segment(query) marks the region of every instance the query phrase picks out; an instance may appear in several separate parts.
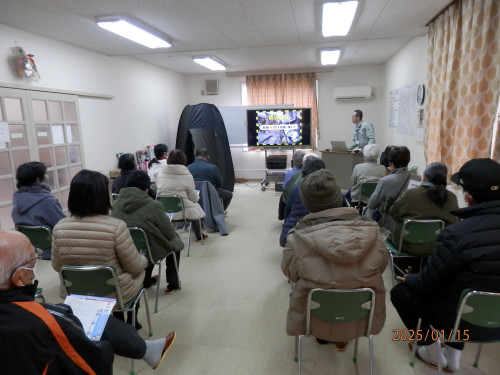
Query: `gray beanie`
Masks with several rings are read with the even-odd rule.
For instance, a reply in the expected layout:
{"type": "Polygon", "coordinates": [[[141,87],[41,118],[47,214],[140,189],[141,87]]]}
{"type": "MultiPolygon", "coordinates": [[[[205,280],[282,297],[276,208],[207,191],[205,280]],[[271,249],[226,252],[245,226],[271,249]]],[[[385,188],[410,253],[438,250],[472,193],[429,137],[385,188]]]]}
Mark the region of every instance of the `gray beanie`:
{"type": "Polygon", "coordinates": [[[342,204],[343,197],[340,189],[332,172],[326,169],[322,169],[312,173],[305,177],[299,189],[300,191],[300,197],[305,208],[310,212],[317,212],[332,208],[340,207],[342,204]]]}

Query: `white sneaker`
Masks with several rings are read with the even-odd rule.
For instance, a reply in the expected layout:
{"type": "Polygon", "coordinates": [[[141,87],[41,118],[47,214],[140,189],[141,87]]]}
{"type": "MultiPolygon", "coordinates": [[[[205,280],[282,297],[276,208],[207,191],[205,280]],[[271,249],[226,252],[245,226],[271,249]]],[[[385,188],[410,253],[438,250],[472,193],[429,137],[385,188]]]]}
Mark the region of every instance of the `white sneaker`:
{"type": "Polygon", "coordinates": [[[445,345],[444,350],[444,355],[446,358],[448,366],[446,367],[451,371],[458,371],[459,369],[460,362],[461,350],[455,349],[447,345],[445,345]]]}
{"type": "MultiPolygon", "coordinates": [[[[438,364],[437,353],[437,344],[435,341],[433,344],[426,346],[420,346],[418,349],[418,357],[424,361],[428,365],[433,368],[437,368],[438,364]]],[[[441,349],[439,352],[442,368],[446,368],[448,366],[448,362],[441,349]]]]}

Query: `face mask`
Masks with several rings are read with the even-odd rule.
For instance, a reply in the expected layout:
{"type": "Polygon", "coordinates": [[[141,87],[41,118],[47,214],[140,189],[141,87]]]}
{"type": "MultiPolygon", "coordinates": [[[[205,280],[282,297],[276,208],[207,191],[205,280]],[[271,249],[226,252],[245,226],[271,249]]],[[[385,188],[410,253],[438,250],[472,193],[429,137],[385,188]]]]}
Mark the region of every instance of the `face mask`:
{"type": "MultiPolygon", "coordinates": [[[[29,270],[33,272],[33,277],[34,275],[32,282],[33,285],[36,279],[36,267],[37,263],[35,263],[35,264],[32,268],[28,267],[19,267],[19,269],[29,270]]],[[[26,285],[21,285],[24,286],[26,285]]]]}

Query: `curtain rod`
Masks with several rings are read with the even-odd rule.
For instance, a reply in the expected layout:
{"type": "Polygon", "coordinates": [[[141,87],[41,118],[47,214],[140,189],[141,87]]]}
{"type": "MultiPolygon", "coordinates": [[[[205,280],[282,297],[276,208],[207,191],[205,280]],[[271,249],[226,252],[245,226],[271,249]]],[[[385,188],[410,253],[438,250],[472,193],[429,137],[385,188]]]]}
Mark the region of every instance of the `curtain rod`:
{"type": "Polygon", "coordinates": [[[425,26],[427,27],[438,17],[443,13],[451,6],[455,3],[459,1],[457,0],[450,0],[447,4],[440,9],[435,16],[434,16],[427,22],[425,26]]]}

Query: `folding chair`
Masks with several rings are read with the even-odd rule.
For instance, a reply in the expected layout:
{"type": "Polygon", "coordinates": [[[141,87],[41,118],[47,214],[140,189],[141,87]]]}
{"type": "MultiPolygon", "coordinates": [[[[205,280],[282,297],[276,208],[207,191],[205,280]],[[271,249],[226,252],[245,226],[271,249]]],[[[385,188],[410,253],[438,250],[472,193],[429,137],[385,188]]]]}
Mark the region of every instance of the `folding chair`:
{"type": "MultiPolygon", "coordinates": [[[[59,273],[61,284],[66,290],[67,294],[89,295],[103,297],[107,297],[115,293],[118,307],[114,311],[132,312],[132,326],[135,327],[136,317],[136,306],[141,296],[143,296],[146,309],[149,332],[150,338],[153,334],[152,333],[149,307],[147,299],[147,295],[142,287],[136,296],[129,301],[123,300],[116,271],[112,266],[106,265],[71,266],[67,265],[62,267],[59,273]]],[[[131,358],[131,375],[134,374],[134,360],[131,358]]]]}
{"type": "MultiPolygon", "coordinates": [[[[128,227],[129,230],[134,243],[137,249],[141,254],[145,254],[149,260],[150,264],[158,265],[158,276],[156,294],[156,299],[154,312],[157,313],[158,311],[158,304],[161,276],[162,263],[165,257],[156,261],[153,259],[150,247],[146,233],[142,228],[138,227],[128,227]]],[[[179,289],[181,289],[181,283],[178,270],[176,253],[173,251],[166,255],[173,255],[179,285],[179,289]]]]}
{"type": "MultiPolygon", "coordinates": [[[[177,195],[159,195],[155,198],[162,203],[165,210],[167,214],[174,214],[182,211],[183,218],[178,220],[172,220],[173,223],[182,223],[186,226],[188,226],[188,236],[187,255],[188,258],[190,253],[191,231],[191,226],[192,220],[186,218],[185,213],[185,209],[182,196],[177,195]]],[[[201,219],[199,219],[200,233],[202,228],[201,223],[201,219]]],[[[203,234],[201,238],[201,242],[203,245],[203,234]]]]}
{"type": "Polygon", "coordinates": [[[415,257],[420,258],[420,269],[422,266],[423,257],[409,254],[403,252],[404,248],[403,246],[404,242],[412,244],[422,245],[436,242],[441,231],[445,225],[443,220],[435,219],[414,219],[410,218],[404,220],[402,226],[397,247],[390,241],[386,239],[385,243],[390,256],[393,285],[394,285],[395,275],[394,269],[397,268],[400,273],[406,273],[394,264],[394,258],[403,257],[415,257]]]}
{"type": "Polygon", "coordinates": [[[375,190],[378,184],[378,182],[368,181],[363,181],[362,183],[361,181],[360,191],[357,202],[358,202],[358,205],[354,207],[359,211],[360,215],[364,214],[363,213],[363,209],[367,206],[364,202],[368,200],[375,190]]]}
{"type": "MultiPolygon", "coordinates": [[[[373,318],[375,306],[375,292],[370,288],[346,289],[323,289],[317,288],[309,291],[307,300],[306,315],[306,331],[305,335],[300,335],[296,337],[296,362],[298,359],[299,375],[302,375],[302,337],[311,335],[311,316],[333,324],[341,324],[366,319],[366,330],[364,336],[369,338],[370,374],[373,375],[373,340],[371,332],[373,318]]],[[[358,339],[356,337],[354,351],[353,362],[357,362],[358,339]]]]}
{"type": "MultiPolygon", "coordinates": [[[[26,235],[34,247],[40,249],[44,249],[51,248],[52,244],[52,230],[50,227],[41,225],[39,226],[17,225],[16,230],[26,235]]],[[[37,288],[35,294],[35,298],[40,298],[45,304],[45,299],[43,295],[43,288],[37,288]]]]}
{"type": "MultiPolygon", "coordinates": [[[[435,329],[431,325],[431,332],[436,333],[437,339],[437,350],[441,350],[441,342],[461,342],[459,341],[478,343],[478,348],[473,365],[477,369],[483,343],[488,343],[500,341],[500,336],[494,340],[480,340],[474,339],[474,330],[464,330],[461,326],[462,321],[484,328],[500,328],[500,293],[492,293],[480,291],[476,291],[469,289],[465,289],[462,293],[458,306],[457,315],[452,332],[435,329]]],[[[410,366],[414,366],[414,361],[417,349],[417,345],[413,345],[412,355],[410,363],[410,366]]],[[[442,375],[442,369],[441,356],[438,352],[438,374],[442,375]]],[[[422,320],[419,318],[415,333],[420,329],[422,320]]]]}

